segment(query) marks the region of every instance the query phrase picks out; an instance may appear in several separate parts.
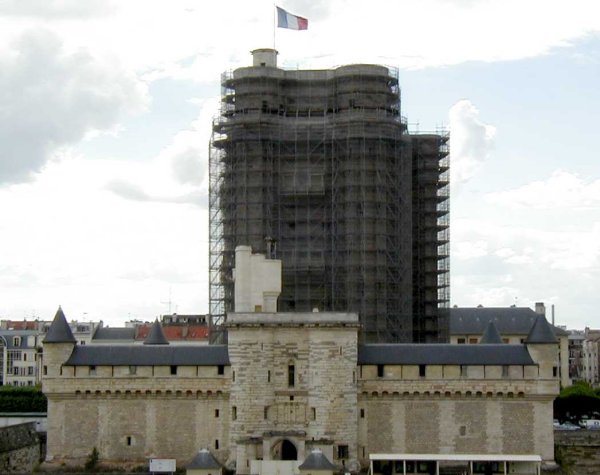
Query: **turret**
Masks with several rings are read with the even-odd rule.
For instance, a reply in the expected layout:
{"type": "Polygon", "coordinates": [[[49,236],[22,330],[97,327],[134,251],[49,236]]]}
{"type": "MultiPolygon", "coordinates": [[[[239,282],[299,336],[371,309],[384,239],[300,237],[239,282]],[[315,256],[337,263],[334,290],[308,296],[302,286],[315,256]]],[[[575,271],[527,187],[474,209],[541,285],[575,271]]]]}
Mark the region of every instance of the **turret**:
{"type": "Polygon", "coordinates": [[[43,358],[42,379],[58,377],[62,374],[61,368],[73,351],[77,343],[69,326],[62,308],[59,306],[53,321],[49,328],[43,343],[43,358]]]}
{"type": "Polygon", "coordinates": [[[169,345],[169,341],[167,339],[162,329],[162,327],[157,318],[156,319],[149,332],[143,344],[146,345],[169,345]]]}
{"type": "Polygon", "coordinates": [[[485,330],[479,343],[482,344],[503,344],[502,339],[493,321],[494,320],[490,320],[487,325],[485,330]]]}
{"type": "Polygon", "coordinates": [[[549,324],[543,314],[538,314],[536,319],[525,341],[529,353],[534,361],[538,364],[539,370],[539,377],[543,379],[559,378],[559,363],[558,358],[559,354],[558,341],[551,326],[549,324]]]}

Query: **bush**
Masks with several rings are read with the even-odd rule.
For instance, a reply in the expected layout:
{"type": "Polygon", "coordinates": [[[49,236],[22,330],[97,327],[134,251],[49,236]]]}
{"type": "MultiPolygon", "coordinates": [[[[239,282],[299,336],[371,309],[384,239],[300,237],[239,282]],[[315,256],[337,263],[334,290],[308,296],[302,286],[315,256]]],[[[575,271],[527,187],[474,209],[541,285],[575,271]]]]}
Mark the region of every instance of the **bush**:
{"type": "Polygon", "coordinates": [[[85,467],[86,471],[94,471],[97,467],[99,459],[99,453],[96,447],[93,447],[93,448],[87,459],[85,463],[85,467]]]}
{"type": "Polygon", "coordinates": [[[0,389],[0,412],[47,412],[47,399],[39,387],[26,387],[2,386],[0,389]]]}

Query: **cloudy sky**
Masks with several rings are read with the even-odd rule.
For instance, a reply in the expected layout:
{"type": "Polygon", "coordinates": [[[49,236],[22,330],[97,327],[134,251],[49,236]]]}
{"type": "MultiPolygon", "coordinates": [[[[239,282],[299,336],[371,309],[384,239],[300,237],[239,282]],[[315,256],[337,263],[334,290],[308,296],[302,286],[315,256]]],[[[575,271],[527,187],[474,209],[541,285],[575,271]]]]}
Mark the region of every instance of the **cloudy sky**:
{"type": "MultiPolygon", "coordinates": [[[[199,0],[0,0],[0,318],[52,318],[59,303],[71,319],[101,319],[113,326],[134,318],[147,320],[165,312],[207,313],[208,271],[207,155],[211,119],[218,110],[220,72],[250,64],[251,49],[273,46],[273,3],[264,1],[203,2],[199,0]]],[[[352,62],[382,63],[399,67],[404,113],[413,131],[451,129],[452,167],[451,237],[452,303],[461,306],[532,306],[536,300],[555,305],[557,323],[571,327],[600,326],[600,162],[597,142],[600,119],[600,7],[596,1],[508,0],[477,0],[329,1],[287,0],[279,5],[310,20],[308,32],[277,30],[275,38],[280,65],[289,68],[328,68],[352,62]]]]}

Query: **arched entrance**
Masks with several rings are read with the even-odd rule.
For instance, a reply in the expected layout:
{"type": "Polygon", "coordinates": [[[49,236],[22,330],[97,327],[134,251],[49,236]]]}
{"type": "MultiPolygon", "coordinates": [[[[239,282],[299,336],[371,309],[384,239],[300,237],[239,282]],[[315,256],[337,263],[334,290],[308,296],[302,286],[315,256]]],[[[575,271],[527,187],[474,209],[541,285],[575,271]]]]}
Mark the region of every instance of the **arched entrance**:
{"type": "Polygon", "coordinates": [[[297,460],[298,455],[296,446],[291,441],[287,439],[283,439],[274,446],[272,452],[273,460],[292,461],[297,460]]]}

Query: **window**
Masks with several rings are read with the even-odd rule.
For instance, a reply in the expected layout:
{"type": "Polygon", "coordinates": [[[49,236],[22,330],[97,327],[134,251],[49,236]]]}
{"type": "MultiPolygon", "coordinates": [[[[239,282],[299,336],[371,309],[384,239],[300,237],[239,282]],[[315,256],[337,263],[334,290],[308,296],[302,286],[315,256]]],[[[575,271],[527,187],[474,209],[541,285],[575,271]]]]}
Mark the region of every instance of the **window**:
{"type": "Polygon", "coordinates": [[[313,421],[316,420],[316,408],[312,407],[311,410],[311,417],[313,421]]]}
{"type": "Polygon", "coordinates": [[[127,436],[126,439],[126,444],[127,446],[131,446],[133,442],[132,436],[127,436]]]}
{"type": "Polygon", "coordinates": [[[293,365],[289,365],[288,368],[288,386],[293,387],[295,386],[295,366],[293,365]]]}
{"type": "Polygon", "coordinates": [[[89,374],[92,375],[96,375],[96,366],[94,365],[90,365],[89,368],[89,374]]]}
{"type": "Polygon", "coordinates": [[[553,377],[557,377],[558,375],[558,368],[559,367],[555,366],[553,368],[553,377]]]}
{"type": "Polygon", "coordinates": [[[290,397],[289,395],[289,400],[292,401],[294,401],[294,397],[292,394],[290,397]]]}
{"type": "Polygon", "coordinates": [[[237,418],[237,408],[236,406],[232,406],[232,420],[236,420],[237,418]]]}
{"type": "Polygon", "coordinates": [[[232,381],[235,382],[235,371],[232,371],[232,381]]]}
{"type": "Polygon", "coordinates": [[[502,342],[505,344],[509,344],[509,339],[507,338],[502,338],[502,342]]]}
{"type": "Polygon", "coordinates": [[[271,372],[272,371],[268,370],[267,375],[267,382],[271,382],[271,372]]]}
{"type": "Polygon", "coordinates": [[[28,369],[28,375],[30,376],[34,375],[34,368],[33,366],[29,366],[28,369]]]}
{"type": "Polygon", "coordinates": [[[218,375],[224,375],[224,365],[218,365],[217,370],[218,375]]]}
{"type": "Polygon", "coordinates": [[[340,459],[346,459],[350,456],[349,455],[348,445],[338,445],[337,450],[337,458],[340,459]]]}
{"type": "Polygon", "coordinates": [[[131,375],[135,375],[137,371],[137,367],[134,365],[130,365],[129,368],[129,374],[131,375]]]}
{"type": "Polygon", "coordinates": [[[46,376],[47,374],[47,367],[45,364],[43,367],[43,375],[46,376]]]}
{"type": "Polygon", "coordinates": [[[377,366],[377,376],[381,378],[382,377],[384,377],[384,365],[380,364],[378,365],[377,366]]]}
{"type": "Polygon", "coordinates": [[[468,366],[464,365],[461,365],[461,377],[468,377],[468,366]]]}
{"type": "Polygon", "coordinates": [[[419,376],[421,377],[425,377],[426,373],[426,365],[422,364],[420,364],[419,367],[419,376]]]}
{"type": "Polygon", "coordinates": [[[171,365],[170,368],[170,374],[173,375],[177,375],[177,366],[175,365],[171,365]]]}
{"type": "Polygon", "coordinates": [[[215,409],[215,418],[219,418],[219,409],[215,409]]]}
{"type": "Polygon", "coordinates": [[[215,449],[219,449],[219,441],[217,438],[215,441],[215,449]]]}
{"type": "Polygon", "coordinates": [[[363,418],[365,417],[365,412],[364,408],[361,408],[360,411],[360,417],[363,418]]]}
{"type": "Polygon", "coordinates": [[[464,344],[466,343],[466,339],[464,338],[458,338],[457,341],[458,344],[464,344]]]}
{"type": "Polygon", "coordinates": [[[461,427],[460,425],[459,432],[460,436],[465,436],[466,434],[466,426],[462,425],[461,427]]]}
{"type": "Polygon", "coordinates": [[[23,361],[27,361],[27,353],[23,353],[23,361]]]}
{"type": "Polygon", "coordinates": [[[265,406],[263,412],[263,416],[264,420],[267,420],[268,418],[268,406],[265,406]]]}
{"type": "Polygon", "coordinates": [[[20,347],[21,343],[21,338],[19,337],[13,337],[13,346],[16,347],[20,347]]]}
{"type": "Polygon", "coordinates": [[[502,368],[502,377],[504,378],[508,378],[509,376],[509,366],[507,365],[503,365],[502,368]]]}
{"type": "Polygon", "coordinates": [[[478,339],[476,338],[469,338],[469,344],[476,344],[478,343],[478,339]]]}

